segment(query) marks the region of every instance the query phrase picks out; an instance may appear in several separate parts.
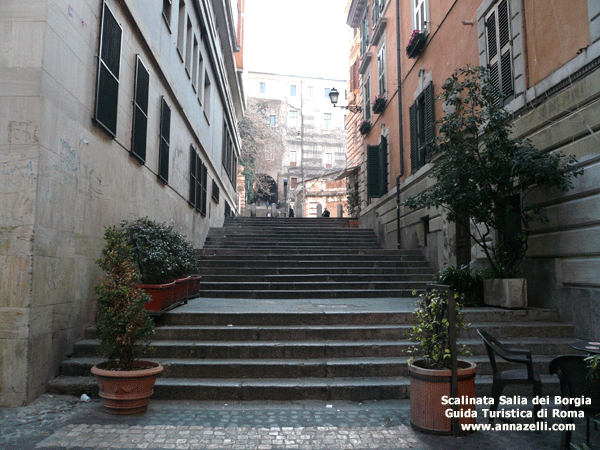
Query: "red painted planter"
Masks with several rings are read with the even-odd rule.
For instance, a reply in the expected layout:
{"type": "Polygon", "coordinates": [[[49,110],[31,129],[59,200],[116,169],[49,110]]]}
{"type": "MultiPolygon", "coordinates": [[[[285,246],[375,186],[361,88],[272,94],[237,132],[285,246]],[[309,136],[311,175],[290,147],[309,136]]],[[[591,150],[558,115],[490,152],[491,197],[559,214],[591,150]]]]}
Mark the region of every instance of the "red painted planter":
{"type": "Polygon", "coordinates": [[[174,304],[188,299],[190,284],[192,279],[190,275],[185,277],[182,277],[175,280],[176,284],[175,289],[175,295],[174,304]]]}
{"type": "Polygon", "coordinates": [[[148,311],[159,311],[166,308],[174,303],[176,282],[174,280],[173,282],[164,284],[141,284],[137,285],[142,289],[151,297],[151,301],[145,304],[145,309],[148,311]]]}
{"type": "Polygon", "coordinates": [[[200,291],[202,276],[200,275],[191,275],[190,288],[188,298],[192,298],[197,297],[200,291]]]}

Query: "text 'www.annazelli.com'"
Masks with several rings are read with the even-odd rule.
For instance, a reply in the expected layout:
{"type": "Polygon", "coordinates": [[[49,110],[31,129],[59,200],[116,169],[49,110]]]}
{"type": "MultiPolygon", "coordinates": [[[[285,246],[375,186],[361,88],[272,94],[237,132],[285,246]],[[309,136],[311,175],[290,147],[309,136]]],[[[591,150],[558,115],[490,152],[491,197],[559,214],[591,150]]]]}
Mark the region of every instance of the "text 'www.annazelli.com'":
{"type": "Polygon", "coordinates": [[[489,424],[491,423],[483,424],[485,423],[475,424],[471,423],[461,424],[462,430],[467,432],[472,431],[575,431],[575,424],[549,424],[546,422],[537,422],[535,423],[503,423],[489,424]]]}

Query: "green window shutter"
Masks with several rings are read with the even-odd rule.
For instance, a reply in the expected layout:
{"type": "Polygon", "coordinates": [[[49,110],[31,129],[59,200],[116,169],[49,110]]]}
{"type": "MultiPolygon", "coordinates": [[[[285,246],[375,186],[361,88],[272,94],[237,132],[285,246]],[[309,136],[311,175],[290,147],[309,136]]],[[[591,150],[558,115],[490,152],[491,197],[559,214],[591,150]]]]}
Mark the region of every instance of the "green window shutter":
{"type": "Polygon", "coordinates": [[[383,194],[383,185],[385,184],[385,180],[383,180],[381,169],[382,168],[380,146],[368,145],[367,148],[367,198],[380,198],[383,194]]]}
{"type": "Polygon", "coordinates": [[[380,154],[379,160],[380,164],[380,173],[381,185],[380,194],[383,195],[387,192],[387,181],[388,173],[387,169],[388,153],[388,148],[387,139],[382,136],[381,141],[379,146],[380,154]]]}
{"type": "Polygon", "coordinates": [[[161,102],[160,138],[159,145],[159,157],[158,176],[164,183],[168,183],[169,165],[170,130],[171,116],[171,110],[163,96],[161,102]]]}
{"type": "Polygon", "coordinates": [[[415,103],[409,107],[410,131],[411,157],[411,174],[417,171],[419,167],[418,164],[418,153],[417,122],[417,104],[415,103]]]}
{"type": "Polygon", "coordinates": [[[425,89],[424,94],[424,103],[425,109],[424,113],[425,123],[425,142],[430,143],[434,138],[435,126],[434,107],[435,103],[434,94],[433,83],[429,83],[425,89]]]}
{"type": "Polygon", "coordinates": [[[94,112],[94,120],[101,126],[114,138],[117,134],[117,124],[118,96],[120,72],[120,65],[122,38],[122,29],[105,1],[103,5],[100,43],[98,63],[96,94],[96,102],[94,112]]]}
{"type": "Polygon", "coordinates": [[[196,161],[197,157],[196,152],[192,145],[190,148],[190,171],[189,194],[189,204],[195,207],[197,203],[196,202],[196,196],[197,174],[196,161]]]}

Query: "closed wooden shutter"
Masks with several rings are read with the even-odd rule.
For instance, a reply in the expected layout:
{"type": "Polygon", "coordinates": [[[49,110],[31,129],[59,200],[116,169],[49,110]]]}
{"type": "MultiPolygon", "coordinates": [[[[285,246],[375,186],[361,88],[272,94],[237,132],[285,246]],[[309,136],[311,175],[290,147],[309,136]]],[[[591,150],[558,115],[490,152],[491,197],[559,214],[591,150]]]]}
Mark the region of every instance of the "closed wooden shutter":
{"type": "MultiPolygon", "coordinates": [[[[425,89],[424,94],[424,121],[425,131],[424,129],[425,142],[427,143],[431,142],[434,138],[435,130],[435,118],[434,111],[435,103],[434,94],[433,83],[429,83],[425,89]]],[[[425,157],[422,158],[422,163],[425,163],[425,157]]]]}
{"type": "Polygon", "coordinates": [[[113,138],[116,137],[117,131],[118,93],[119,88],[120,66],[122,33],[122,29],[118,22],[106,3],[103,4],[102,20],[98,67],[96,93],[96,101],[94,113],[94,120],[110,134],[113,138]]]}
{"type": "Polygon", "coordinates": [[[510,14],[508,0],[502,0],[498,4],[488,15],[485,21],[486,27],[487,49],[487,54],[489,73],[491,82],[497,89],[499,95],[494,104],[500,104],[514,95],[511,43],[510,14]]]}
{"type": "Polygon", "coordinates": [[[148,115],[149,73],[139,57],[136,58],[136,73],[134,95],[133,115],[132,126],[132,135],[131,154],[141,162],[145,162],[146,152],[147,127],[148,115]]]}
{"type": "Polygon", "coordinates": [[[381,169],[382,167],[380,145],[367,145],[367,198],[377,198],[381,197],[383,191],[382,187],[385,182],[383,179],[381,169]]]}
{"type": "Polygon", "coordinates": [[[169,165],[170,132],[171,112],[170,108],[162,96],[161,103],[160,139],[159,148],[159,159],[158,176],[163,182],[168,183],[169,165]]]}
{"type": "Polygon", "coordinates": [[[196,196],[197,176],[196,161],[197,157],[195,149],[192,145],[190,148],[190,170],[189,193],[189,204],[195,207],[197,203],[196,202],[196,196]]]}
{"type": "Polygon", "coordinates": [[[410,131],[411,155],[411,173],[417,172],[418,168],[418,149],[417,126],[417,103],[415,103],[409,107],[410,131]]]}

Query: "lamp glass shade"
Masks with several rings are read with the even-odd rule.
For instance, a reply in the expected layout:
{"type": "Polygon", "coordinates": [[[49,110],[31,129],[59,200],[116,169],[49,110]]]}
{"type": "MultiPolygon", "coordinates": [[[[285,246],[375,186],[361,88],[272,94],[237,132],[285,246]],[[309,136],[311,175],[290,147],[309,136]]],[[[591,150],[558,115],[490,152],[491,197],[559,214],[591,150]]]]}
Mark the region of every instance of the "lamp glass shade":
{"type": "Polygon", "coordinates": [[[339,95],[339,93],[336,88],[332,88],[329,93],[329,98],[330,96],[331,103],[335,105],[338,101],[339,95]]]}

